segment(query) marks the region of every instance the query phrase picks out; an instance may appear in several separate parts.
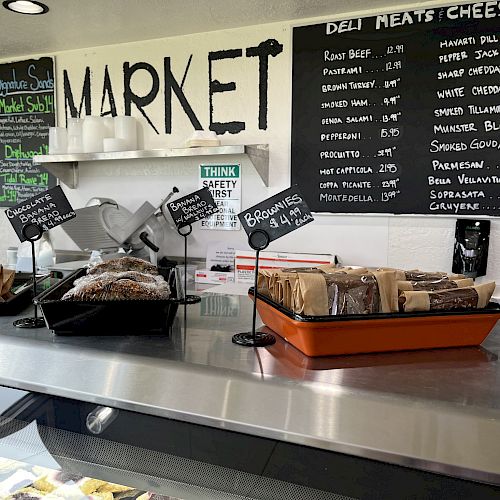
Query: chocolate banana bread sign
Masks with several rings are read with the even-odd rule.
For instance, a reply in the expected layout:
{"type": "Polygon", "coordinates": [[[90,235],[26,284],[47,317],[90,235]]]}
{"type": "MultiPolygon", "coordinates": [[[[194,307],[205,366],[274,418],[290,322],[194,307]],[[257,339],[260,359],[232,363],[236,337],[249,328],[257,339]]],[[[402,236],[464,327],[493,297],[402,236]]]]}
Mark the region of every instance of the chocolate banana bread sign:
{"type": "Polygon", "coordinates": [[[269,241],[275,240],[313,221],[313,217],[305,200],[297,185],[295,185],[267,199],[239,214],[238,216],[247,234],[250,236],[253,231],[258,230],[266,232],[269,237],[269,241]]]}
{"type": "Polygon", "coordinates": [[[70,204],[60,186],[56,186],[13,207],[6,210],[5,213],[21,242],[25,241],[26,237],[23,234],[23,226],[31,224],[35,224],[45,231],[57,226],[70,219],[77,216],[70,204]]]}

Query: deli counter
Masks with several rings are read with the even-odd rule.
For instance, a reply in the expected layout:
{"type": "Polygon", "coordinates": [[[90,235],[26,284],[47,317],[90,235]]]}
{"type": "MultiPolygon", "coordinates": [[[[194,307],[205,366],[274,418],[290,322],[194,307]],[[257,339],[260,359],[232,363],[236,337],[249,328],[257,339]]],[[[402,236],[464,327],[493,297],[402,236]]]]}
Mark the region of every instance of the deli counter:
{"type": "MultiPolygon", "coordinates": [[[[457,348],[316,358],[309,358],[276,335],[276,344],[263,348],[246,348],[231,343],[232,335],[250,328],[252,317],[251,301],[245,296],[202,294],[201,303],[180,307],[169,335],[112,336],[96,331],[94,336],[67,337],[54,335],[47,329],[22,330],[12,327],[13,316],[0,317],[0,435],[4,445],[1,450],[12,450],[12,458],[36,463],[38,457],[50,457],[64,471],[131,486],[182,499],[209,498],[217,499],[472,498],[498,498],[500,491],[500,324],[480,347],[457,348]]],[[[30,308],[18,317],[32,313],[30,308]]]]}

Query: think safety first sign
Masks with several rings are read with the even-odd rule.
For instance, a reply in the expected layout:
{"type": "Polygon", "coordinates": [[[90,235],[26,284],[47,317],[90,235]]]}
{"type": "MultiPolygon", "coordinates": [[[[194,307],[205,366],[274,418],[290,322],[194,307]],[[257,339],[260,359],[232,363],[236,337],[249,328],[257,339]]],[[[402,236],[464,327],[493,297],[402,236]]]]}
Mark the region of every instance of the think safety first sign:
{"type": "Polygon", "coordinates": [[[237,164],[229,165],[200,165],[199,188],[209,188],[219,210],[219,212],[201,221],[201,229],[229,230],[240,230],[240,223],[237,215],[241,210],[241,166],[237,164]]]}

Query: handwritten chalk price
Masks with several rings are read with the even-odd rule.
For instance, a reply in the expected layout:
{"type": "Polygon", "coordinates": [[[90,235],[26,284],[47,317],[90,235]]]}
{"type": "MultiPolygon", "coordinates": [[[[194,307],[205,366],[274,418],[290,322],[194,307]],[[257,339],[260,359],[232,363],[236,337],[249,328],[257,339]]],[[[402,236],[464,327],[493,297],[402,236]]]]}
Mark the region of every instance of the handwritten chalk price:
{"type": "Polygon", "coordinates": [[[70,204],[60,186],[56,186],[13,207],[6,210],[5,213],[8,218],[21,242],[27,240],[21,231],[26,224],[37,224],[44,232],[61,224],[77,216],[70,204]]]}
{"type": "Polygon", "coordinates": [[[173,219],[175,224],[178,229],[189,225],[195,222],[206,218],[220,211],[219,210],[208,188],[204,188],[166,204],[173,219]]]}
{"type": "Polygon", "coordinates": [[[309,208],[306,203],[298,187],[295,185],[279,193],[240,213],[238,216],[245,230],[248,235],[257,229],[264,231],[269,235],[270,241],[275,240],[293,231],[314,220],[309,208]]]}

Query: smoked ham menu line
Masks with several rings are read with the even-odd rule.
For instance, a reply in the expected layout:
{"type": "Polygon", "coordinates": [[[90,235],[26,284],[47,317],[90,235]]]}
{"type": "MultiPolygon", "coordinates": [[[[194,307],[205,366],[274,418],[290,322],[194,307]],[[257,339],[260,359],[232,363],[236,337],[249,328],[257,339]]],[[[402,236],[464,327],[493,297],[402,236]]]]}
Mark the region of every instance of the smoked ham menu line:
{"type": "Polygon", "coordinates": [[[311,210],[320,212],[470,215],[500,215],[500,134],[500,106],[498,102],[500,85],[500,2],[481,2],[473,4],[418,10],[294,28],[293,53],[292,182],[299,184],[311,210]]]}

